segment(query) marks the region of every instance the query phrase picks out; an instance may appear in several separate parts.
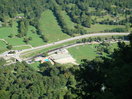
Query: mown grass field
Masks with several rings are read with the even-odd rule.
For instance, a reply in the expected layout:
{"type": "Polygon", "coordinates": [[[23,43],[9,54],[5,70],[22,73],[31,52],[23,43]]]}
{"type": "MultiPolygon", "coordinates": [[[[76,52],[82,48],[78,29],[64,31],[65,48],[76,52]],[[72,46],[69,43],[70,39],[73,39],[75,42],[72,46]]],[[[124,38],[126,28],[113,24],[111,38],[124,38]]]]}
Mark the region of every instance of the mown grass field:
{"type": "Polygon", "coordinates": [[[33,40],[29,41],[29,45],[30,43],[33,47],[36,46],[44,45],[46,43],[44,42],[43,41],[40,37],[40,36],[36,34],[38,33],[33,33],[32,30],[35,31],[36,31],[35,27],[31,26],[29,26],[28,30],[27,37],[31,37],[32,39],[33,40]]]}
{"type": "Polygon", "coordinates": [[[7,37],[11,34],[16,35],[18,32],[17,27],[18,25],[16,21],[14,21],[12,27],[1,27],[0,30],[0,38],[2,39],[9,38],[7,37]]]}
{"type": "MultiPolygon", "coordinates": [[[[47,10],[43,12],[39,21],[40,21],[40,28],[41,28],[43,33],[47,38],[49,40],[48,43],[50,43],[56,41],[62,40],[68,38],[70,38],[71,37],[64,33],[63,33],[60,26],[59,26],[57,21],[56,18],[51,10],[47,10]]],[[[25,38],[19,38],[15,36],[18,34],[18,24],[16,20],[13,20],[13,24],[12,27],[1,27],[0,30],[0,39],[5,39],[9,44],[14,46],[19,45],[24,45],[27,43],[23,42],[23,39],[25,38]],[[11,38],[7,37],[11,34],[13,34],[13,38],[11,38]]],[[[32,31],[36,31],[35,27],[31,26],[28,27],[27,37],[31,37],[32,39],[30,42],[29,40],[29,44],[33,46],[33,47],[42,45],[47,44],[43,42],[43,41],[37,33],[33,33],[32,31]]],[[[91,28],[82,27],[89,32],[98,32],[106,30],[110,30],[118,27],[123,27],[125,26],[117,25],[106,25],[94,24],[96,25],[92,25],[91,28]]],[[[73,23],[70,18],[65,11],[61,11],[61,15],[62,15],[69,29],[74,29],[74,27],[76,24],[77,23],[73,23]]],[[[6,43],[5,45],[3,41],[0,45],[1,50],[0,48],[1,51],[0,52],[2,52],[6,50],[7,50],[6,45],[6,43]]],[[[19,49],[17,50],[21,49],[30,48],[28,47],[22,47],[18,48],[12,48],[15,49],[19,49]]],[[[110,16],[106,16],[105,18],[111,18],[110,16]]],[[[99,20],[102,20],[103,18],[102,19],[100,18],[99,20]]],[[[95,9],[90,9],[93,10],[95,9]]]]}
{"type": "MultiPolygon", "coordinates": [[[[98,53],[97,55],[97,50],[96,46],[98,46],[98,44],[93,44],[89,45],[84,45],[78,46],[71,48],[68,49],[68,50],[71,54],[76,60],[78,63],[82,63],[81,62],[82,59],[86,59],[91,60],[100,55],[98,53]]],[[[114,43],[110,45],[111,50],[114,50],[112,49],[117,48],[117,43],[114,43]]],[[[104,56],[106,56],[106,53],[103,53],[104,56]]]]}
{"type": "Polygon", "coordinates": [[[7,38],[5,39],[9,44],[13,46],[18,45],[24,45],[26,43],[23,42],[23,38],[19,38],[15,37],[16,38],[7,38]]]}
{"type": "MultiPolygon", "coordinates": [[[[45,44],[44,43],[40,37],[38,37],[40,36],[35,33],[32,33],[31,30],[37,31],[36,30],[33,26],[29,26],[28,28],[27,37],[31,37],[32,39],[33,40],[29,41],[29,44],[33,46],[37,46],[45,44]]],[[[7,37],[5,40],[8,42],[10,42],[8,43],[14,46],[17,45],[23,45],[27,43],[23,42],[23,38],[19,38],[17,37],[11,38],[7,37]]]]}
{"type": "MultiPolygon", "coordinates": [[[[17,25],[18,25],[16,21],[15,22],[14,20],[13,25],[12,27],[4,27],[0,28],[0,39],[5,39],[9,44],[13,46],[20,45],[27,45],[25,44],[27,43],[23,42],[23,38],[19,38],[16,36],[18,33],[18,32],[17,28],[18,30],[17,25]],[[13,38],[11,38],[7,37],[11,34],[13,34],[13,38]]],[[[29,41],[29,45],[30,44],[33,46],[37,46],[45,44],[41,38],[39,37],[40,36],[35,33],[32,33],[31,29],[32,30],[36,31],[36,30],[33,26],[29,26],[28,28],[27,37],[31,37],[32,39],[33,40],[29,41]]],[[[15,48],[18,49],[25,49],[25,47],[21,47],[19,48],[15,48]]],[[[1,48],[4,48],[4,46],[1,46],[1,48]]]]}
{"type": "MultiPolygon", "coordinates": [[[[109,25],[95,24],[96,25],[91,25],[91,28],[87,28],[82,26],[86,31],[87,29],[87,32],[101,32],[105,30],[111,30],[115,28],[125,28],[125,26],[121,25],[109,25]]],[[[77,24],[73,22],[72,21],[65,11],[61,11],[63,12],[61,13],[69,29],[74,29],[74,26],[78,25],[77,24]]],[[[92,16],[92,19],[95,19],[96,18],[98,22],[102,21],[103,20],[109,19],[112,20],[116,19],[108,15],[102,17],[92,16]]],[[[124,17],[122,16],[120,16],[119,19],[124,19],[124,17]]],[[[93,9],[91,8],[91,10],[95,10],[93,9]]]]}
{"type": "MultiPolygon", "coordinates": [[[[17,26],[18,26],[17,22],[13,22],[13,23],[12,27],[1,27],[0,30],[0,39],[5,39],[6,40],[10,38],[8,36],[11,34],[16,35],[17,33],[17,26]]],[[[1,53],[7,50],[6,45],[6,43],[2,41],[0,41],[0,53],[1,53]]],[[[12,41],[14,45],[16,42],[16,40],[14,39],[8,41],[6,41],[10,44],[12,41]]]]}
{"type": "Polygon", "coordinates": [[[101,17],[95,16],[90,17],[94,20],[95,19],[98,21],[96,22],[101,22],[101,21],[109,19],[110,20],[121,20],[125,19],[125,16],[119,15],[118,19],[117,17],[113,17],[109,15],[106,15],[101,17]]]}
{"type": "Polygon", "coordinates": [[[69,29],[74,29],[74,27],[76,24],[72,22],[70,18],[65,11],[61,11],[61,15],[62,15],[64,20],[66,24],[69,29]]]}
{"type": "Polygon", "coordinates": [[[84,27],[85,30],[87,30],[87,32],[101,32],[105,30],[111,30],[115,28],[124,28],[126,26],[120,25],[107,25],[95,24],[96,25],[92,25],[91,28],[88,28],[84,27]]]}
{"type": "Polygon", "coordinates": [[[11,49],[15,50],[19,50],[31,48],[32,47],[27,46],[24,46],[20,47],[14,47],[11,49]]]}
{"type": "Polygon", "coordinates": [[[81,61],[81,59],[87,59],[91,60],[95,58],[97,56],[95,46],[97,45],[81,45],[83,46],[78,46],[71,48],[68,49],[68,50],[71,54],[76,60],[76,61],[80,63],[81,61]]]}
{"type": "Polygon", "coordinates": [[[6,48],[6,44],[4,42],[0,40],[0,53],[1,53],[7,50],[6,48]]]}
{"type": "MultiPolygon", "coordinates": [[[[17,27],[18,25],[16,21],[13,21],[13,23],[12,27],[1,27],[0,30],[0,39],[4,39],[11,45],[13,45],[11,46],[26,44],[22,41],[24,40],[21,38],[16,37],[16,36],[18,33],[18,28],[17,27]],[[11,38],[7,37],[11,34],[13,35],[13,38],[11,38]]],[[[6,48],[6,44],[5,44],[1,46],[1,49],[8,50],[6,48]],[[4,47],[4,45],[5,45],[5,46],[4,47]]],[[[3,41],[3,43],[4,43],[4,42],[3,41]]]]}
{"type": "Polygon", "coordinates": [[[39,21],[40,22],[40,26],[42,30],[44,35],[48,38],[49,42],[59,41],[60,40],[64,39],[69,38],[69,36],[63,33],[61,30],[60,26],[59,26],[55,17],[53,14],[54,13],[50,10],[47,10],[43,12],[39,21]]]}

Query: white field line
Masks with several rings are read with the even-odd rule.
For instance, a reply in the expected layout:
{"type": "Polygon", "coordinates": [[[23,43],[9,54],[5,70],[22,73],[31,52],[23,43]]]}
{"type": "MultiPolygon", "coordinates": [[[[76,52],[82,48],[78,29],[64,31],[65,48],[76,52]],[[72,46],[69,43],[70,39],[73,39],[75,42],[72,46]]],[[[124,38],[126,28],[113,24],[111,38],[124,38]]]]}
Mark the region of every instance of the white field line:
{"type": "Polygon", "coordinates": [[[9,43],[4,39],[0,39],[2,41],[6,43],[7,44],[9,43]]]}

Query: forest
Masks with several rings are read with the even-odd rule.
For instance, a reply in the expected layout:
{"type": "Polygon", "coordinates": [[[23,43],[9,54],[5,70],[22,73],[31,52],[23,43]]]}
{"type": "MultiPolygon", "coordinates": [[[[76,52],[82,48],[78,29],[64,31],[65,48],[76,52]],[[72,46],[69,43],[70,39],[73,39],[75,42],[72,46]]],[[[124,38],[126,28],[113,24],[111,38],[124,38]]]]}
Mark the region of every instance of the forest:
{"type": "Polygon", "coordinates": [[[37,70],[37,71],[30,66],[26,63],[24,62],[20,63],[18,62],[9,66],[4,66],[5,61],[4,59],[0,59],[0,99],[125,99],[131,99],[132,95],[131,96],[132,87],[131,89],[132,77],[132,63],[131,59],[132,55],[132,34],[129,35],[130,44],[128,45],[127,45],[123,42],[119,42],[118,45],[118,49],[115,49],[113,53],[108,57],[98,57],[91,61],[87,60],[88,59],[83,59],[81,64],[78,66],[74,66],[69,68],[65,68],[69,66],[67,65],[63,66],[65,65],[55,64],[54,66],[49,63],[44,63],[39,65],[39,70],[37,70]]]}
{"type": "Polygon", "coordinates": [[[39,67],[39,71],[34,70],[33,68],[24,62],[22,63],[17,63],[14,65],[9,66],[5,67],[2,66],[4,60],[0,60],[0,99],[63,99],[63,97],[68,97],[71,91],[70,90],[71,85],[73,87],[74,87],[76,82],[73,75],[72,74],[69,69],[64,68],[64,67],[57,64],[53,66],[52,65],[48,63],[44,64],[41,64],[39,67]]]}
{"type": "MultiPolygon", "coordinates": [[[[5,60],[1,58],[0,61],[0,99],[132,99],[132,84],[132,71],[131,73],[132,67],[132,33],[128,36],[130,43],[126,44],[123,42],[118,42],[118,49],[115,49],[113,53],[108,56],[110,57],[102,57],[104,56],[97,57],[91,61],[87,59],[83,59],[80,65],[76,66],[69,67],[68,64],[64,65],[56,64],[54,66],[47,62],[42,64],[38,65],[38,70],[36,70],[31,66],[25,62],[18,62],[14,64],[8,66],[4,66],[5,60]]],[[[39,20],[43,11],[47,10],[51,10],[56,18],[57,22],[63,32],[71,36],[75,36],[76,33],[81,35],[89,33],[85,28],[90,28],[94,25],[98,24],[99,25],[120,25],[125,27],[116,28],[112,29],[107,29],[100,32],[129,32],[132,27],[132,0],[25,0],[0,0],[0,22],[2,22],[2,27],[12,27],[14,19],[17,23],[18,33],[16,36],[19,38],[24,38],[23,40],[27,45],[32,38],[27,36],[29,30],[28,26],[31,26],[35,28],[32,32],[37,34],[45,43],[49,41],[48,40],[42,30],[40,24],[39,20]],[[72,29],[68,27],[65,20],[61,14],[62,11],[65,11],[75,25],[72,29]]],[[[12,50],[12,45],[8,44],[7,48],[12,50]]],[[[84,39],[80,42],[85,42],[86,40],[92,41],[92,39],[84,39]]],[[[14,36],[10,33],[9,36],[11,38],[14,36]]]]}
{"type": "MultiPolygon", "coordinates": [[[[63,32],[67,34],[72,36],[74,34],[85,34],[87,33],[85,29],[81,27],[85,27],[90,28],[92,25],[97,24],[116,25],[124,25],[127,27],[125,28],[119,28],[112,30],[105,30],[112,32],[110,31],[116,32],[114,31],[120,32],[124,32],[128,31],[131,26],[132,28],[132,15],[131,17],[132,12],[131,9],[132,5],[132,1],[130,0],[104,0],[95,0],[97,1],[89,0],[38,0],[27,0],[25,3],[25,0],[17,1],[19,0],[1,0],[0,3],[0,13],[1,13],[0,17],[0,21],[2,21],[4,26],[12,25],[12,19],[15,18],[20,17],[17,15],[22,13],[24,14],[23,18],[18,20],[18,24],[19,24],[18,28],[19,32],[18,36],[21,37],[26,36],[27,30],[28,30],[27,26],[30,25],[34,26],[37,30],[37,34],[43,39],[45,39],[45,37],[43,37],[42,30],[40,29],[40,25],[38,20],[44,10],[49,9],[53,11],[57,19],[59,24],[61,27],[63,32]],[[66,12],[74,23],[78,25],[73,29],[70,29],[65,22],[65,19],[60,15],[60,11],[66,11],[66,12]],[[106,17],[111,17],[109,18],[104,18],[106,17]],[[103,20],[101,19],[102,17],[103,19],[103,20]]],[[[48,40],[43,40],[46,41],[48,40]]]]}

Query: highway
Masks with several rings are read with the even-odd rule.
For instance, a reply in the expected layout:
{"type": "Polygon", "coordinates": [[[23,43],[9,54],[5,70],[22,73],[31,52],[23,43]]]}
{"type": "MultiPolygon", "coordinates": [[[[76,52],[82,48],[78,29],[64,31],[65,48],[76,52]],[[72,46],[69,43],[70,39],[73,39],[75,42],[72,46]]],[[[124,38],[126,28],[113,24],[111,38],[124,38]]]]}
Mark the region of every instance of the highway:
{"type": "Polygon", "coordinates": [[[123,36],[124,35],[128,35],[131,33],[96,33],[92,34],[87,34],[79,36],[74,37],[59,41],[51,43],[44,45],[39,46],[27,49],[22,50],[20,51],[16,51],[16,53],[14,54],[10,54],[9,56],[8,52],[10,51],[6,52],[2,53],[4,54],[0,54],[0,57],[8,56],[6,57],[10,56],[8,57],[13,57],[19,60],[20,61],[21,61],[23,60],[19,57],[20,55],[28,53],[34,50],[39,50],[45,48],[46,48],[60,44],[61,44],[71,41],[80,39],[85,38],[97,36],[111,36],[118,35],[123,36]]]}
{"type": "Polygon", "coordinates": [[[40,46],[27,49],[25,49],[19,52],[19,54],[21,54],[25,52],[34,50],[41,49],[49,47],[56,45],[65,43],[71,41],[84,38],[98,36],[108,36],[121,35],[128,35],[131,33],[96,33],[94,34],[88,34],[74,37],[67,39],[55,42],[48,44],[40,46]]]}

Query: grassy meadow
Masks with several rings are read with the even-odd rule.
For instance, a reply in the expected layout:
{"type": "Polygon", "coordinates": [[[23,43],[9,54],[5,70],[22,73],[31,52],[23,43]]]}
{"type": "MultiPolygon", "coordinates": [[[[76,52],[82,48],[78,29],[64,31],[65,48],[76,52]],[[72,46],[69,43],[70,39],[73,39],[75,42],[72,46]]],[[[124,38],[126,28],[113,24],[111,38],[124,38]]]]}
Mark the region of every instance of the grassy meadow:
{"type": "Polygon", "coordinates": [[[5,42],[4,42],[0,40],[0,53],[1,53],[7,50],[6,47],[6,46],[5,42]]]}
{"type": "MultiPolygon", "coordinates": [[[[82,59],[86,59],[91,60],[100,55],[98,53],[97,55],[97,50],[96,46],[98,46],[98,44],[92,44],[88,45],[84,45],[78,46],[71,48],[68,49],[68,50],[71,54],[76,60],[78,63],[82,63],[81,62],[82,59]]],[[[114,43],[110,45],[110,47],[112,51],[116,48],[118,48],[117,45],[117,43],[114,43]]],[[[108,54],[104,53],[103,52],[103,56],[106,56],[108,54]]]]}
{"type": "Polygon", "coordinates": [[[40,21],[40,26],[42,30],[44,35],[48,38],[49,42],[59,41],[60,40],[65,39],[70,37],[66,34],[65,34],[61,31],[61,27],[59,26],[55,17],[53,14],[53,12],[51,10],[47,10],[42,13],[39,23],[40,21]]]}
{"type": "Polygon", "coordinates": [[[36,30],[33,26],[29,26],[28,30],[27,37],[31,37],[32,39],[33,40],[29,41],[29,44],[33,46],[33,47],[43,45],[45,44],[42,39],[41,39],[39,35],[38,36],[36,32],[34,33],[31,31],[36,31],[36,30]]]}
{"type": "Polygon", "coordinates": [[[61,11],[61,15],[63,16],[63,20],[64,19],[66,24],[69,29],[74,29],[74,27],[76,24],[72,22],[70,17],[69,17],[65,11],[61,11]]]}
{"type": "Polygon", "coordinates": [[[84,27],[85,30],[87,30],[87,32],[101,32],[105,30],[111,30],[115,28],[124,28],[126,26],[120,25],[107,25],[95,24],[96,25],[92,25],[91,28],[88,28],[84,27]]]}

